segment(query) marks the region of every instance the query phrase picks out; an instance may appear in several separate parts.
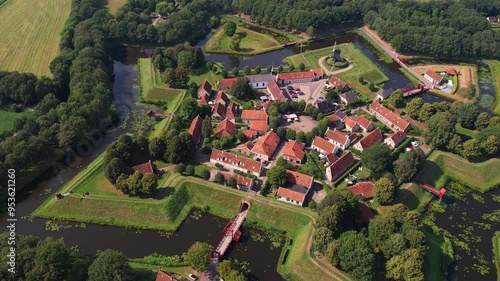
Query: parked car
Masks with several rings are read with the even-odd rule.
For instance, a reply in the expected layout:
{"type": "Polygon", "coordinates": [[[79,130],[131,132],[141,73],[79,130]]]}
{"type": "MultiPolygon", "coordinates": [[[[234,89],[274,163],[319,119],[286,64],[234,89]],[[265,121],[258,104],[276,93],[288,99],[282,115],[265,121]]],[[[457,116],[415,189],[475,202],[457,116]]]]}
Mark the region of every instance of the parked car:
{"type": "Polygon", "coordinates": [[[297,91],[297,92],[299,95],[303,95],[305,94],[301,91],[297,91]]]}
{"type": "Polygon", "coordinates": [[[300,88],[295,88],[295,91],[300,91],[300,88]]]}
{"type": "Polygon", "coordinates": [[[193,274],[189,274],[188,277],[192,280],[198,280],[198,277],[193,274]]]}
{"type": "Polygon", "coordinates": [[[287,89],[289,90],[293,90],[295,89],[291,86],[287,86],[287,89]]]}
{"type": "Polygon", "coordinates": [[[298,98],[298,95],[296,94],[292,94],[291,97],[294,98],[298,98]]]}
{"type": "Polygon", "coordinates": [[[413,147],[418,147],[419,146],[419,142],[417,141],[412,141],[411,144],[413,147]]]}

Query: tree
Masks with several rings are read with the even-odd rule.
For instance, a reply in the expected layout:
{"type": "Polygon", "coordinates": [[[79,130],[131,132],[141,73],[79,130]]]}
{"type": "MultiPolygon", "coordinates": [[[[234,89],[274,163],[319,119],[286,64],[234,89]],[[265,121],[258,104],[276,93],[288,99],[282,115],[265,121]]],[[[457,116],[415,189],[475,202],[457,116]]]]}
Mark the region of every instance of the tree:
{"type": "Polygon", "coordinates": [[[280,73],[283,72],[283,67],[281,64],[278,68],[278,72],[280,73]]]}
{"type": "Polygon", "coordinates": [[[383,254],[385,259],[389,259],[401,253],[408,248],[407,242],[403,235],[399,233],[394,233],[382,244],[380,248],[383,254]]]}
{"type": "Polygon", "coordinates": [[[376,90],[375,84],[372,82],[370,82],[368,88],[371,90],[369,91],[375,92],[376,90]]]}
{"type": "Polygon", "coordinates": [[[423,272],[424,257],[420,251],[416,249],[408,249],[401,254],[393,257],[387,262],[386,267],[386,276],[391,279],[398,281],[404,281],[408,280],[417,281],[421,281],[425,280],[423,272]]]}
{"type": "Polygon", "coordinates": [[[208,180],[209,179],[211,174],[210,175],[210,170],[208,169],[203,169],[201,175],[202,178],[206,180],[208,180]]]}
{"type": "MultiPolygon", "coordinates": [[[[24,268],[29,272],[26,272],[26,280],[61,280],[65,279],[69,268],[71,267],[68,250],[66,248],[62,240],[53,240],[52,238],[48,238],[39,242],[34,253],[32,251],[24,252],[17,252],[19,253],[34,254],[33,263],[30,267],[24,268]]],[[[5,280],[14,280],[9,278],[8,278],[5,280]]],[[[9,276],[12,272],[8,272],[9,276]]],[[[23,257],[25,260],[27,257],[23,257]]]]}
{"type": "Polygon", "coordinates": [[[158,187],[157,180],[156,176],[153,174],[145,174],[142,179],[141,186],[141,193],[146,195],[150,195],[154,194],[158,187]]]}
{"type": "Polygon", "coordinates": [[[237,182],[235,178],[234,177],[230,177],[227,182],[227,185],[233,188],[236,188],[237,186],[237,182]]]}
{"type": "Polygon", "coordinates": [[[392,165],[391,156],[391,151],[389,147],[383,144],[378,143],[362,151],[362,158],[361,156],[363,166],[367,168],[371,171],[371,175],[375,178],[381,177],[385,172],[390,171],[392,165]]]}
{"type": "Polygon", "coordinates": [[[240,265],[230,260],[223,260],[217,267],[217,271],[219,274],[219,276],[225,280],[230,281],[247,281],[247,279],[244,274],[240,270],[243,268],[240,265]]]}
{"type": "Polygon", "coordinates": [[[401,180],[406,182],[411,180],[417,172],[425,157],[424,152],[420,149],[416,149],[406,153],[401,153],[399,159],[395,162],[394,169],[395,175],[401,180]]]}
{"type": "Polygon", "coordinates": [[[183,163],[181,163],[177,165],[176,164],[175,171],[178,173],[182,174],[184,171],[185,173],[186,167],[183,163]]]}
{"type": "Polygon", "coordinates": [[[190,51],[189,51],[186,50],[182,51],[178,54],[177,59],[178,66],[186,69],[190,69],[194,67],[195,62],[195,58],[193,53],[190,51]]]}
{"type": "Polygon", "coordinates": [[[343,270],[349,273],[357,280],[372,280],[375,275],[374,264],[375,266],[375,256],[365,236],[361,233],[354,231],[347,231],[340,235],[340,246],[338,249],[339,267],[343,270]]]}
{"type": "Polygon", "coordinates": [[[420,110],[418,120],[422,122],[426,122],[432,116],[436,113],[436,110],[432,103],[424,103],[420,110]]]}
{"type": "Polygon", "coordinates": [[[212,127],[211,118],[207,116],[202,122],[202,136],[205,138],[210,138],[210,137],[212,134],[212,127]]]}
{"type": "Polygon", "coordinates": [[[470,160],[478,158],[482,155],[481,150],[481,148],[478,140],[476,139],[470,139],[463,144],[462,156],[467,159],[470,160]]]}
{"type": "Polygon", "coordinates": [[[327,207],[320,210],[320,216],[317,222],[317,228],[323,227],[328,229],[332,231],[333,235],[337,235],[341,232],[343,223],[344,212],[341,206],[337,205],[333,205],[327,207]]]}
{"type": "Polygon", "coordinates": [[[418,98],[420,97],[416,98],[415,98],[408,103],[407,103],[406,107],[406,111],[411,118],[418,120],[419,116],[420,110],[424,104],[422,98],[418,98]]]}
{"type": "Polygon", "coordinates": [[[266,68],[267,73],[271,73],[273,67],[270,65],[269,64],[266,68]]]}
{"type": "Polygon", "coordinates": [[[195,242],[189,249],[185,255],[185,261],[188,263],[197,271],[203,272],[208,264],[209,261],[208,256],[210,251],[212,247],[209,244],[201,242],[195,242]]]}
{"type": "Polygon", "coordinates": [[[295,66],[293,65],[289,65],[289,71],[292,72],[295,70],[295,66]]]}
{"type": "Polygon", "coordinates": [[[286,138],[290,140],[294,140],[296,137],[296,131],[290,128],[287,130],[286,131],[286,138]]]}
{"type": "Polygon", "coordinates": [[[215,176],[214,181],[215,182],[219,184],[224,184],[225,180],[223,175],[221,173],[217,173],[215,176]]]}
{"type": "Polygon", "coordinates": [[[332,241],[334,240],[334,234],[331,230],[326,227],[320,227],[316,229],[314,236],[314,240],[316,247],[317,250],[322,253],[325,253],[327,249],[328,244],[332,241]]]}
{"type": "Polygon", "coordinates": [[[161,2],[156,5],[156,12],[157,12],[164,17],[173,12],[175,8],[173,3],[163,2],[161,2]]]}
{"type": "Polygon", "coordinates": [[[314,35],[314,28],[313,26],[309,26],[306,31],[306,34],[311,37],[314,35]]]}
{"type": "Polygon", "coordinates": [[[474,124],[474,126],[477,128],[475,129],[481,130],[489,126],[490,119],[488,113],[484,112],[483,112],[478,115],[474,124]]]}
{"type": "Polygon", "coordinates": [[[228,76],[228,71],[226,69],[222,69],[221,71],[221,75],[223,78],[227,78],[228,76]]]}
{"type": "Polygon", "coordinates": [[[477,108],[474,104],[470,103],[463,103],[458,109],[456,114],[457,118],[457,122],[463,127],[466,128],[473,129],[476,121],[476,119],[479,114],[477,108]]]}
{"type": "Polygon", "coordinates": [[[207,61],[206,63],[206,67],[209,71],[210,70],[216,65],[213,64],[215,63],[211,61],[207,61]]]}
{"type": "Polygon", "coordinates": [[[176,88],[180,88],[185,86],[189,81],[189,70],[185,68],[181,67],[177,67],[175,70],[175,81],[174,85],[176,88]]]}
{"type": "Polygon", "coordinates": [[[432,116],[426,123],[426,127],[427,129],[424,134],[427,143],[429,143],[439,149],[445,148],[455,133],[455,125],[453,116],[447,112],[439,112],[432,116]]]}
{"type": "Polygon", "coordinates": [[[271,185],[276,187],[283,186],[285,185],[286,181],[286,170],[284,167],[280,166],[273,166],[267,173],[268,181],[271,185]]]}
{"type": "Polygon", "coordinates": [[[122,174],[128,174],[129,168],[129,167],[118,158],[113,158],[108,164],[105,168],[105,177],[113,184],[115,184],[118,177],[122,174]]]}
{"type": "Polygon", "coordinates": [[[494,135],[491,135],[481,144],[482,148],[487,154],[491,156],[495,156],[499,151],[500,143],[499,139],[494,135]]]}
{"type": "Polygon", "coordinates": [[[241,39],[241,38],[239,34],[235,34],[231,37],[230,38],[230,43],[229,45],[230,49],[235,50],[239,50],[240,48],[239,43],[240,45],[241,39]]]}
{"type": "Polygon", "coordinates": [[[261,72],[261,67],[258,65],[257,65],[254,70],[256,74],[260,74],[261,72]]]}
{"type": "Polygon", "coordinates": [[[89,281],[97,281],[106,280],[115,281],[134,280],[134,278],[132,270],[128,263],[128,258],[122,253],[118,251],[110,249],[108,249],[99,253],[97,257],[94,261],[90,266],[88,270],[89,281]]]}
{"type": "Polygon", "coordinates": [[[401,108],[404,107],[405,103],[404,104],[403,91],[400,89],[398,89],[391,94],[387,100],[388,103],[393,106],[397,108],[401,108]]]}
{"type": "Polygon", "coordinates": [[[149,142],[148,147],[150,155],[154,158],[157,159],[163,156],[165,152],[166,148],[165,143],[164,141],[157,137],[153,137],[149,142]]]}
{"type": "Polygon", "coordinates": [[[228,21],[224,26],[224,31],[226,36],[231,37],[235,34],[237,27],[236,23],[232,22],[233,21],[228,21]]]}
{"type": "Polygon", "coordinates": [[[245,75],[249,75],[251,71],[250,67],[248,65],[243,68],[243,72],[245,75]]]}
{"type": "Polygon", "coordinates": [[[187,165],[186,167],[185,174],[188,176],[190,176],[194,175],[195,170],[193,165],[187,165]]]}
{"type": "Polygon", "coordinates": [[[299,66],[299,71],[304,71],[305,67],[304,63],[300,63],[299,66]]]}
{"type": "Polygon", "coordinates": [[[251,99],[254,95],[254,93],[253,89],[249,83],[248,79],[244,77],[238,77],[234,83],[232,85],[229,91],[230,94],[238,98],[243,100],[247,100],[251,99]]]}
{"type": "Polygon", "coordinates": [[[305,143],[307,141],[306,134],[302,131],[300,131],[296,133],[296,137],[295,140],[299,142],[305,143]]]}
{"type": "Polygon", "coordinates": [[[447,145],[446,146],[447,149],[452,152],[456,154],[461,154],[462,152],[463,147],[463,143],[462,139],[459,135],[455,134],[454,134],[447,145]]]}
{"type": "Polygon", "coordinates": [[[364,83],[364,78],[361,76],[358,77],[358,82],[362,84],[364,83]]]}
{"type": "Polygon", "coordinates": [[[238,67],[234,67],[232,70],[232,73],[234,77],[237,77],[239,73],[239,71],[238,67]]]}
{"type": "Polygon", "coordinates": [[[179,114],[178,114],[185,122],[189,122],[193,119],[199,114],[200,108],[195,98],[188,97],[182,101],[179,107],[179,114]]]}
{"type": "Polygon", "coordinates": [[[374,183],[373,191],[373,195],[375,199],[378,202],[383,205],[387,205],[391,203],[394,199],[395,188],[393,184],[389,179],[385,178],[381,178],[374,183]]]}

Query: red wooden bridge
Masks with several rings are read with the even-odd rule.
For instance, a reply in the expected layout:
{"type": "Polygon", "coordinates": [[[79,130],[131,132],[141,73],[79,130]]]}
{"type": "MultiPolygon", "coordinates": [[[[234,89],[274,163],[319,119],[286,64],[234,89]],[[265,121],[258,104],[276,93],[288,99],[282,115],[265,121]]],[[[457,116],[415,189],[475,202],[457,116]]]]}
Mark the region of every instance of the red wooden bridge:
{"type": "Polygon", "coordinates": [[[442,199],[447,191],[444,187],[439,189],[436,188],[430,185],[425,183],[417,182],[416,184],[422,188],[436,195],[442,200],[442,199]]]}
{"type": "Polygon", "coordinates": [[[156,112],[152,110],[149,110],[146,115],[149,117],[165,118],[165,117],[173,115],[171,113],[165,114],[167,113],[156,112]]]}
{"type": "Polygon", "coordinates": [[[419,84],[416,88],[404,87],[402,89],[404,98],[412,96],[418,94],[422,93],[428,90],[427,86],[423,85],[424,84],[419,84]]]}
{"type": "Polygon", "coordinates": [[[247,216],[250,205],[247,201],[243,201],[240,206],[240,210],[238,214],[235,219],[229,222],[225,227],[223,231],[223,236],[217,247],[210,252],[209,259],[217,258],[220,262],[230,245],[232,241],[238,242],[240,238],[242,233],[241,234],[240,228],[247,216]]]}

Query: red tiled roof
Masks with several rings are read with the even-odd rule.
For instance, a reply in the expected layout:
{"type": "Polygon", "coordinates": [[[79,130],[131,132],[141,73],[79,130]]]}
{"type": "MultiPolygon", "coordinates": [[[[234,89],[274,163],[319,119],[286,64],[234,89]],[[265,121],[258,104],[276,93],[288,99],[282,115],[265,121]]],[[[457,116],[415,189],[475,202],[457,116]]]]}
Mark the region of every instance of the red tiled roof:
{"type": "Polygon", "coordinates": [[[287,198],[291,200],[293,200],[297,202],[304,202],[305,200],[306,194],[300,193],[287,188],[281,187],[279,187],[278,190],[277,195],[283,198],[287,198]]]}
{"type": "Polygon", "coordinates": [[[342,88],[343,90],[346,86],[348,87],[347,83],[343,81],[337,77],[335,76],[331,76],[330,80],[329,78],[329,83],[332,87],[337,88],[339,84],[342,88]]]}
{"type": "Polygon", "coordinates": [[[203,93],[200,95],[200,99],[197,100],[199,104],[208,104],[209,100],[209,95],[207,93],[203,93]]]}
{"type": "Polygon", "coordinates": [[[284,102],[288,100],[287,99],[282,92],[277,83],[273,80],[271,80],[268,84],[267,89],[270,95],[272,100],[280,102],[284,102]]]}
{"type": "Polygon", "coordinates": [[[367,199],[369,199],[373,197],[373,187],[374,187],[373,183],[369,182],[360,182],[350,187],[349,187],[356,195],[360,195],[367,199]]]}
{"type": "Polygon", "coordinates": [[[325,156],[329,164],[330,162],[330,164],[338,160],[339,157],[335,154],[333,153],[329,153],[325,156]]]}
{"type": "Polygon", "coordinates": [[[453,76],[457,75],[457,73],[455,69],[451,68],[450,68],[446,70],[446,73],[449,75],[453,76]]]}
{"type": "Polygon", "coordinates": [[[323,72],[322,68],[316,68],[311,70],[314,74],[316,76],[321,76],[321,77],[323,76],[323,72]]]}
{"type": "Polygon", "coordinates": [[[346,153],[340,157],[340,158],[327,168],[328,170],[329,168],[332,178],[333,179],[334,179],[344,172],[355,163],[355,160],[353,155],[350,151],[346,151],[348,152],[346,153]]]}
{"type": "Polygon", "coordinates": [[[267,120],[268,115],[267,114],[265,111],[261,110],[243,110],[242,113],[241,118],[245,120],[267,120]]]}
{"type": "Polygon", "coordinates": [[[357,123],[357,122],[352,119],[353,118],[347,117],[345,119],[344,117],[343,123],[344,121],[345,125],[351,128],[354,128],[357,123]]]}
{"type": "Polygon", "coordinates": [[[391,138],[395,145],[396,146],[398,145],[407,138],[407,134],[405,132],[401,131],[398,131],[394,133],[390,135],[389,134],[389,138],[391,138]]]}
{"type": "Polygon", "coordinates": [[[226,104],[230,101],[229,97],[227,96],[225,92],[221,91],[219,91],[216,96],[215,101],[215,103],[217,103],[221,101],[223,101],[225,105],[226,104]]]}
{"type": "Polygon", "coordinates": [[[267,121],[254,121],[249,124],[250,130],[252,130],[260,132],[266,132],[268,130],[268,126],[267,121]]]}
{"type": "Polygon", "coordinates": [[[316,147],[324,151],[326,151],[326,153],[329,153],[334,152],[335,148],[335,145],[324,139],[318,136],[316,136],[313,141],[311,145],[316,147]]]}
{"type": "Polygon", "coordinates": [[[351,134],[349,137],[350,143],[352,143],[356,140],[358,135],[355,133],[351,134]]]}
{"type": "Polygon", "coordinates": [[[258,134],[258,132],[253,130],[245,130],[241,132],[249,139],[254,139],[258,134]]]}
{"type": "Polygon", "coordinates": [[[225,89],[231,87],[232,85],[236,80],[236,78],[228,78],[224,79],[220,79],[218,83],[219,87],[219,89],[225,89]]]}
{"type": "Polygon", "coordinates": [[[202,122],[203,120],[199,115],[193,119],[190,126],[189,133],[192,136],[195,143],[196,144],[198,144],[200,140],[202,127],[202,122]]]}
{"type": "Polygon", "coordinates": [[[290,141],[285,144],[282,154],[282,155],[302,161],[305,155],[304,150],[304,144],[300,143],[296,141],[290,141]]]}
{"type": "Polygon", "coordinates": [[[231,177],[235,178],[237,185],[240,185],[248,187],[252,186],[252,184],[253,180],[251,178],[243,176],[239,174],[234,174],[223,172],[221,172],[221,173],[226,181],[230,179],[231,177]]]}
{"type": "Polygon", "coordinates": [[[443,78],[434,71],[429,69],[429,70],[426,71],[426,75],[430,77],[434,80],[439,81],[441,81],[443,78]]]}
{"type": "Polygon", "coordinates": [[[326,134],[325,132],[325,137],[333,141],[341,144],[344,145],[346,144],[349,138],[347,135],[337,130],[335,130],[327,129],[326,134]]]}
{"type": "Polygon", "coordinates": [[[363,129],[367,129],[371,124],[372,126],[372,122],[365,118],[365,117],[361,115],[359,116],[358,116],[356,120],[360,127],[365,128],[363,129]]]}
{"type": "Polygon", "coordinates": [[[134,172],[138,171],[139,173],[144,174],[153,174],[154,172],[151,162],[150,161],[136,166],[131,167],[131,170],[134,172]]]}
{"type": "Polygon", "coordinates": [[[328,116],[327,117],[330,122],[334,122],[340,120],[339,117],[334,114],[328,116]]]}
{"type": "Polygon", "coordinates": [[[386,119],[393,125],[397,127],[402,131],[406,131],[411,127],[410,123],[402,118],[397,114],[391,111],[376,101],[375,101],[370,105],[370,109],[375,112],[382,116],[386,119]]]}
{"type": "Polygon", "coordinates": [[[363,148],[364,149],[368,148],[381,141],[382,141],[383,137],[381,133],[379,128],[378,128],[373,131],[369,133],[364,137],[360,140],[360,143],[363,148]]]}
{"type": "Polygon", "coordinates": [[[315,75],[314,71],[304,71],[302,72],[296,72],[280,73],[277,75],[277,79],[281,80],[286,81],[301,79],[314,79],[315,75]]]}
{"type": "Polygon", "coordinates": [[[225,119],[217,125],[216,132],[215,134],[218,136],[232,135],[236,134],[236,128],[235,124],[228,119],[225,119]]]}
{"type": "Polygon", "coordinates": [[[234,119],[236,118],[238,114],[237,110],[238,106],[234,103],[231,102],[227,108],[226,111],[225,117],[227,118],[234,119]]]}
{"type": "Polygon", "coordinates": [[[272,131],[269,131],[264,135],[259,138],[254,145],[252,152],[270,157],[276,150],[280,141],[280,139],[278,135],[272,131]]]}
{"type": "Polygon", "coordinates": [[[200,93],[205,92],[209,94],[210,94],[212,89],[212,86],[206,79],[200,86],[198,89],[198,94],[202,94],[200,93]]]}
{"type": "Polygon", "coordinates": [[[372,209],[369,206],[366,202],[358,202],[358,207],[360,211],[357,220],[359,224],[366,224],[374,217],[372,209]]]}
{"type": "Polygon", "coordinates": [[[260,174],[262,167],[262,163],[258,161],[241,156],[228,152],[220,151],[222,150],[212,149],[211,155],[210,159],[220,162],[228,164],[243,170],[246,170],[260,174]]]}
{"type": "Polygon", "coordinates": [[[217,117],[223,118],[225,113],[225,107],[221,102],[217,102],[212,109],[212,116],[219,116],[217,117]]]}
{"type": "Polygon", "coordinates": [[[309,190],[312,186],[314,181],[313,177],[308,175],[297,172],[290,170],[286,170],[286,180],[287,182],[295,185],[299,185],[305,187],[309,190]]]}
{"type": "Polygon", "coordinates": [[[248,141],[244,143],[239,145],[239,146],[236,147],[239,149],[244,148],[244,147],[250,150],[254,147],[254,144],[250,141],[248,141]]]}
{"type": "Polygon", "coordinates": [[[176,278],[170,274],[166,273],[162,271],[159,271],[156,277],[155,281],[178,281],[180,280],[176,278]]]}

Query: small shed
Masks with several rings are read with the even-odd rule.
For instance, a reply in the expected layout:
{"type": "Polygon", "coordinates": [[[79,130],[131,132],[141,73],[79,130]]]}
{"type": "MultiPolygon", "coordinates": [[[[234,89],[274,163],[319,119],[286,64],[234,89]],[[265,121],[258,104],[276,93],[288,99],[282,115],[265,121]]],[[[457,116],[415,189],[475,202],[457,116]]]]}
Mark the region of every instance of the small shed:
{"type": "Polygon", "coordinates": [[[457,73],[455,69],[451,68],[450,68],[446,70],[446,74],[450,76],[454,76],[458,74],[457,73]]]}

